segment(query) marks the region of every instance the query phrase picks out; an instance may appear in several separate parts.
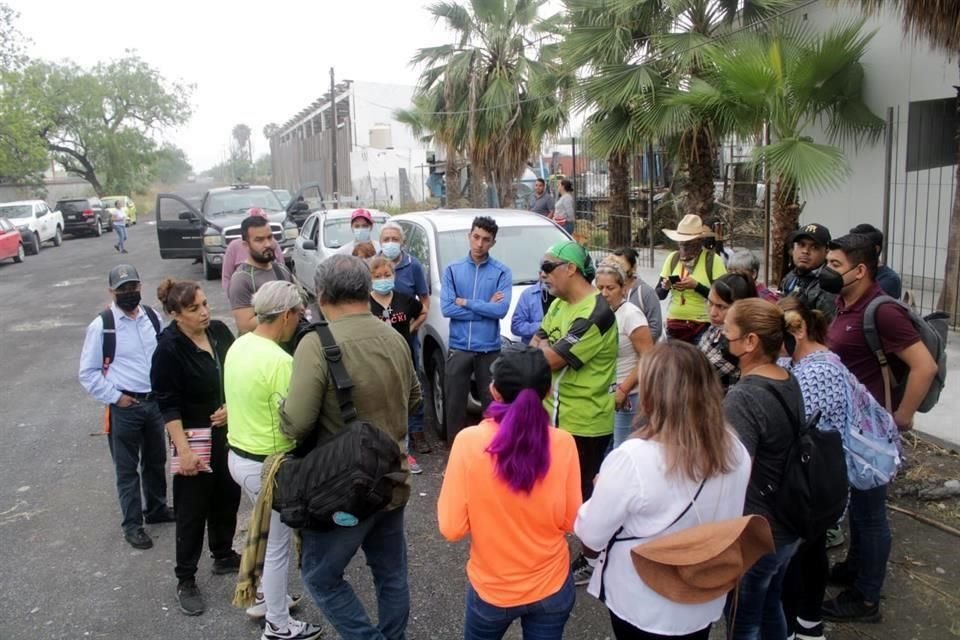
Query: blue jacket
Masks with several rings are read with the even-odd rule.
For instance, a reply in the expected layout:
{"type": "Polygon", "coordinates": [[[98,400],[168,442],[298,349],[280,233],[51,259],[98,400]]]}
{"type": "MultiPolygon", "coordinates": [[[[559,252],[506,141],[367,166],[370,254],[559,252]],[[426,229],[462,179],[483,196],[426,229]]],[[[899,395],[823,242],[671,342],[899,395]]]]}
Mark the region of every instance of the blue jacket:
{"type": "Polygon", "coordinates": [[[511,323],[511,331],[522,340],[523,344],[528,344],[541,325],[543,317],[542,284],[538,282],[523,291],[515,308],[511,323]]]}
{"type": "Polygon", "coordinates": [[[509,312],[512,290],[512,272],[507,266],[490,257],[480,265],[475,264],[469,255],[462,260],[449,264],[444,271],[441,288],[441,309],[443,316],[450,319],[449,334],[449,348],[458,350],[486,353],[500,350],[501,340],[499,321],[509,312]],[[503,299],[497,303],[490,301],[497,292],[503,293],[503,299]],[[455,305],[456,298],[466,299],[466,305],[462,307],[455,305]]]}

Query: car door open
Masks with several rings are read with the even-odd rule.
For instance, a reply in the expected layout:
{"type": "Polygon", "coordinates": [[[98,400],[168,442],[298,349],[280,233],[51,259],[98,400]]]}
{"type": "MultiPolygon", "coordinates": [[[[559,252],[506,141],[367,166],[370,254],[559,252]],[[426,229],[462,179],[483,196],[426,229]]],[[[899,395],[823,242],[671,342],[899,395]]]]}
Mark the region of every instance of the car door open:
{"type": "Polygon", "coordinates": [[[160,254],[162,259],[201,258],[204,223],[202,214],[185,199],[175,194],[162,193],[157,195],[155,214],[160,254]]]}

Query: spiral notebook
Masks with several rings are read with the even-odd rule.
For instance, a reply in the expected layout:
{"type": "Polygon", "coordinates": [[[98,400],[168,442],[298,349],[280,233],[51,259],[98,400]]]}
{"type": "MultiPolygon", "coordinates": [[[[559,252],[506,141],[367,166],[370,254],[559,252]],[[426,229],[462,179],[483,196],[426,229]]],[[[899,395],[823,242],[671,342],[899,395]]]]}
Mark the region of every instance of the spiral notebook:
{"type": "MultiPolygon", "coordinates": [[[[191,450],[198,455],[202,462],[203,472],[213,472],[210,467],[212,444],[212,428],[207,428],[189,429],[183,430],[191,450]]],[[[170,469],[172,474],[180,474],[180,459],[177,454],[175,446],[171,442],[170,469]]]]}

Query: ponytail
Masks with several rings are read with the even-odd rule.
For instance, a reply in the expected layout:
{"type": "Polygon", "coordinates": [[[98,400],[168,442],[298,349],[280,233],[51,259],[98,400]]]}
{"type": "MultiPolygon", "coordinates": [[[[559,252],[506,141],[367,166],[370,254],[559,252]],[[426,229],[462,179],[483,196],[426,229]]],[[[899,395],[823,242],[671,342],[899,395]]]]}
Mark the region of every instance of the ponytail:
{"type": "Polygon", "coordinates": [[[549,416],[543,406],[541,397],[535,389],[527,388],[521,391],[511,403],[493,402],[485,415],[499,423],[499,428],[486,451],[495,457],[496,474],[515,492],[530,493],[537,481],[545,477],[550,465],[549,428],[549,416]]]}

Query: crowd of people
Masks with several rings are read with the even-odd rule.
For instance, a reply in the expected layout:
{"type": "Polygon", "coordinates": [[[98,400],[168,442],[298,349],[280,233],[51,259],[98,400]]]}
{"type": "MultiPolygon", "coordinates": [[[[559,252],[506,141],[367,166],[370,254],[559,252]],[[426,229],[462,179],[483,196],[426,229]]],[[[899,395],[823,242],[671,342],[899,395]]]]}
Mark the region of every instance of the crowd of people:
{"type": "MultiPolygon", "coordinates": [[[[908,429],[938,369],[904,307],[890,303],[877,307],[876,329],[900,385],[888,394],[879,362],[864,338],[864,314],[871,300],[901,291],[898,276],[878,263],[883,236],[866,224],[835,240],[819,223],[803,226],[791,237],[793,267],[777,288],[758,283],[759,261],[750,251],[720,252],[712,230],[691,214],[663,233],[677,244],[653,287],[637,274],[637,253],[626,247],[599,262],[575,240],[546,247],[540,262],[541,281],[523,291],[509,324],[522,342],[502,347],[499,323],[510,314],[513,280],[509,267],[491,256],[499,229],[493,217],[477,216],[468,234],[469,254],[444,267],[439,305],[450,326],[444,378],[445,424],[450,453],[437,506],[439,532],[451,541],[470,536],[464,638],[499,638],[519,618],[526,638],[561,638],[581,584],[607,606],[616,639],[705,638],[722,616],[732,638],[823,640],[825,622],[880,621],[880,600],[891,541],[883,502],[898,459],[898,432],[908,429]],[[817,428],[841,433],[849,482],[849,547],[844,561],[828,566],[828,533],[802,534],[776,510],[771,497],[783,482],[800,426],[818,418],[817,428]],[[870,455],[888,455],[893,470],[863,459],[863,434],[878,434],[870,455]],[[484,420],[468,427],[468,397],[473,385],[480,395],[484,420]],[[827,600],[828,582],[844,588],[827,600]]],[[[141,302],[141,279],[132,265],[118,265],[107,276],[113,304],[89,325],[81,357],[80,381],[104,405],[126,542],[141,550],[153,546],[143,524],[175,522],[177,599],[182,613],[199,616],[206,605],[195,578],[206,535],[214,573],[238,576],[238,598],[252,618],[265,618],[262,639],[311,639],[324,633],[320,625],[290,616],[301,600],[286,591],[298,533],[302,583],[340,637],[404,639],[410,610],[404,515],[408,490],[397,490],[387,507],[362,520],[343,518],[334,528],[291,530],[270,503],[276,469],[287,454],[304,455],[346,429],[342,398],[323,338],[307,324],[322,319],[336,343],[336,357],[350,375],[356,414],[383,431],[405,455],[404,476],[420,470],[411,452],[432,451],[423,431],[419,330],[430,304],[423,267],[405,250],[403,228],[388,221],[372,239],[373,217],[362,208],[351,216],[354,245],[319,264],[311,296],[280,262],[266,219],[254,212],[244,222],[226,289],[239,336],[211,316],[205,293],[196,282],[165,280],[156,291],[170,324],[141,302]],[[375,624],[344,577],[344,569],[361,548],[377,587],[375,624]],[[255,505],[243,556],[232,547],[242,496],[255,505]],[[169,451],[175,509],[167,507],[165,466],[169,451]]],[[[544,216],[560,208],[539,193],[544,216]]]]}

